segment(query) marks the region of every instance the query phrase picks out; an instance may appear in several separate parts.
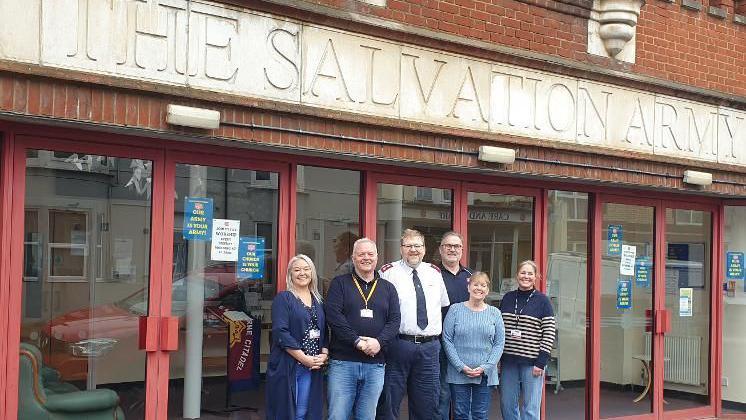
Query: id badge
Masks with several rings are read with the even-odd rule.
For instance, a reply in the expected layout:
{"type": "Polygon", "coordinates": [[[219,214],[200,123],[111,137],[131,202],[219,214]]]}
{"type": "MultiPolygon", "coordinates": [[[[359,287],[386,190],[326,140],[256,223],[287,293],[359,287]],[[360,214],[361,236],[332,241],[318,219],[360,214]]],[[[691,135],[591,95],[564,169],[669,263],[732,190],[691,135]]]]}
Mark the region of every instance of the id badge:
{"type": "Polygon", "coordinates": [[[312,339],[319,339],[320,337],[320,330],[316,329],[311,329],[309,332],[309,338],[312,339]]]}
{"type": "Polygon", "coordinates": [[[511,329],[510,332],[511,337],[520,338],[521,336],[521,331],[516,329],[511,329]]]}
{"type": "Polygon", "coordinates": [[[373,313],[372,309],[362,309],[361,308],[360,313],[361,318],[373,318],[373,313]]]}

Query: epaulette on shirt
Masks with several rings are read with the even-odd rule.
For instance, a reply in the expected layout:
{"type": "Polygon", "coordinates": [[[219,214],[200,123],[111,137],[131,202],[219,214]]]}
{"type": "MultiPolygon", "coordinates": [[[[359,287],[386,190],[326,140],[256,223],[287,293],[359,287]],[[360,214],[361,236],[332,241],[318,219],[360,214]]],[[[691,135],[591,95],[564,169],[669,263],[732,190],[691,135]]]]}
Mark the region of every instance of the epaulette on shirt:
{"type": "Polygon", "coordinates": [[[430,266],[434,269],[439,273],[441,272],[441,270],[437,265],[430,263],[430,266]]]}
{"type": "Polygon", "coordinates": [[[379,271],[382,273],[386,271],[392,267],[393,267],[393,264],[389,263],[387,263],[381,267],[379,271]]]}

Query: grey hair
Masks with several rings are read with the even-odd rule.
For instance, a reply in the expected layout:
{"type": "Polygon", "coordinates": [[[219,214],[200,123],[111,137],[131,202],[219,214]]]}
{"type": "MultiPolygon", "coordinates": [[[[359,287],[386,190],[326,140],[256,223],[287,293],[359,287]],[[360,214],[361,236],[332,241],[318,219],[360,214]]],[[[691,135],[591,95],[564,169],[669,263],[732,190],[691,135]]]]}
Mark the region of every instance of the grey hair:
{"type": "Polygon", "coordinates": [[[448,231],[442,235],[440,242],[442,244],[445,239],[450,236],[454,236],[457,237],[463,244],[463,236],[457,232],[455,231],[448,231]]]}
{"type": "Polygon", "coordinates": [[[372,240],[366,237],[364,237],[355,241],[352,248],[352,255],[354,255],[358,246],[363,244],[368,243],[372,244],[375,249],[376,247],[376,253],[377,251],[377,247],[376,243],[372,240]]]}
{"type": "Polygon", "coordinates": [[[292,273],[291,273],[293,264],[300,260],[305,261],[311,269],[311,282],[309,286],[309,289],[314,298],[319,302],[323,300],[321,295],[318,290],[318,278],[315,265],[309,257],[303,254],[298,254],[290,259],[287,267],[286,282],[286,290],[293,292],[295,292],[295,287],[292,280],[292,273]]]}

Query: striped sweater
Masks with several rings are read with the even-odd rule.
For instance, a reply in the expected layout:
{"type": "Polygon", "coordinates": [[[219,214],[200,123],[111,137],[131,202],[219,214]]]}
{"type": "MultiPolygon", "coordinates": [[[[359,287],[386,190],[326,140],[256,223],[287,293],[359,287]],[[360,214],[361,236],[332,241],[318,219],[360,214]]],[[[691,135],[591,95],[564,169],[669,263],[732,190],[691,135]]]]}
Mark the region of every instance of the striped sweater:
{"type": "Polygon", "coordinates": [[[504,296],[500,305],[506,333],[504,353],[500,363],[531,364],[544,370],[555,342],[556,328],[554,313],[549,299],[543,293],[533,290],[529,291],[513,290],[504,296]]]}

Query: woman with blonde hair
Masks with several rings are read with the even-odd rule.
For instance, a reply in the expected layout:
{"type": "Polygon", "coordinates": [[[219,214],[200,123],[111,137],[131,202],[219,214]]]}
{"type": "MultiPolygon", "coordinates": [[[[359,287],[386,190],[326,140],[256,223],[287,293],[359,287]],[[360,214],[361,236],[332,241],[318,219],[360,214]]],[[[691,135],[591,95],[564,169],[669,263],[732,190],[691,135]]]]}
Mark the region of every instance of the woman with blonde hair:
{"type": "Polygon", "coordinates": [[[544,371],[555,340],[555,320],[553,310],[549,299],[535,288],[538,277],[537,266],[534,261],[528,260],[518,264],[517,277],[518,289],[505,294],[500,305],[506,332],[505,348],[501,362],[501,407],[503,420],[539,420],[541,403],[544,386],[544,371]],[[519,407],[520,396],[523,404],[519,407]]]}
{"type": "Polygon", "coordinates": [[[267,371],[267,420],[322,420],[323,398],[322,394],[323,384],[321,369],[328,359],[328,348],[324,313],[321,296],[318,290],[318,278],[313,261],[305,255],[299,254],[289,260],[286,279],[286,290],[275,295],[272,306],[272,341],[269,364],[267,371]]]}

